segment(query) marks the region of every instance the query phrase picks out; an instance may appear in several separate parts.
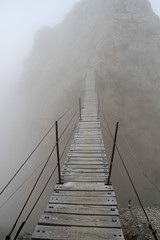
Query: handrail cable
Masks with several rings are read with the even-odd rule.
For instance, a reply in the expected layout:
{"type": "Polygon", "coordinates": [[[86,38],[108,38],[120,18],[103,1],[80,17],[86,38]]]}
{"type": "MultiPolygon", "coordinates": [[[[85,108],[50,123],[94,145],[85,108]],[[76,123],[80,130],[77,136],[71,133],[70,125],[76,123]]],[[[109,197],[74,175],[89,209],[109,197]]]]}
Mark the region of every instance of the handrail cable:
{"type": "Polygon", "coordinates": [[[101,109],[100,107],[100,112],[101,112],[105,122],[107,125],[108,130],[112,139],[113,141],[114,139],[112,133],[107,120],[104,114],[101,109]]]}
{"type": "Polygon", "coordinates": [[[53,128],[55,126],[55,122],[40,141],[29,155],[24,162],[16,172],[6,185],[2,190],[0,193],[0,195],[1,195],[13,180],[20,171],[30,158],[37,149],[41,144],[53,128]]]}
{"type": "Polygon", "coordinates": [[[56,168],[57,169],[58,163],[49,177],[45,185],[37,199],[34,204],[26,218],[22,223],[19,228],[16,234],[16,235],[13,240],[16,240],[25,224],[32,213],[37,204],[45,190],[48,184],[52,177],[55,172],[56,168]]]}
{"type": "Polygon", "coordinates": [[[29,194],[29,195],[22,208],[12,228],[8,236],[10,236],[15,228],[17,223],[23,212],[33,192],[39,181],[39,180],[43,173],[53,153],[55,149],[56,145],[57,144],[55,144],[49,155],[47,160],[38,177],[32,189],[29,194]]]}
{"type": "Polygon", "coordinates": [[[34,175],[37,171],[46,161],[46,160],[42,162],[32,173],[18,188],[11,194],[8,198],[0,207],[0,210],[14,195],[18,192],[19,188],[20,190],[22,186],[34,175]]]}
{"type": "MultiPolygon", "coordinates": [[[[146,174],[143,169],[140,165],[140,164],[135,155],[133,150],[128,141],[126,137],[124,138],[123,134],[122,137],[130,152],[131,157],[132,159],[135,163],[138,169],[138,170],[144,178],[145,180],[149,185],[147,186],[149,186],[149,190],[153,199],[156,199],[159,210],[160,208],[160,203],[159,205],[157,197],[154,193],[152,189],[152,187],[155,188],[155,187],[151,182],[146,175],[146,174]]],[[[107,122],[103,112],[101,111],[102,114],[104,119],[107,124],[108,127],[108,122],[107,122]]],[[[101,124],[104,129],[111,134],[111,131],[109,131],[101,124]]],[[[113,140],[113,136],[111,135],[112,136],[112,140],[113,140]]]]}
{"type": "Polygon", "coordinates": [[[72,116],[68,123],[59,137],[58,140],[60,140],[63,135],[70,124],[71,122],[78,110],[76,110],[72,116]]]}
{"type": "Polygon", "coordinates": [[[76,103],[76,102],[70,106],[57,120],[58,121],[59,121],[72,109],[76,103]]]}
{"type": "Polygon", "coordinates": [[[77,121],[70,135],[64,148],[62,154],[61,152],[60,161],[61,159],[62,158],[65,151],[71,138],[74,131],[77,125],[77,121]]]}
{"type": "MultiPolygon", "coordinates": [[[[31,157],[33,154],[45,139],[51,131],[55,125],[55,122],[46,133],[36,146],[26,159],[23,163],[15,173],[9,181],[1,191],[0,194],[1,195],[6,189],[17,175],[27,162],[31,157]]],[[[59,117],[57,121],[60,121],[67,113],[68,112],[70,111],[75,104],[75,103],[65,111],[63,115],[59,117]]]]}
{"type": "MultiPolygon", "coordinates": [[[[128,177],[132,186],[134,190],[136,195],[141,207],[148,222],[149,229],[150,229],[155,239],[157,239],[156,233],[156,229],[155,231],[152,226],[149,218],[144,208],[141,200],[134,184],[127,168],[124,162],[123,158],[117,145],[116,143],[116,149],[117,151],[121,161],[128,177]]],[[[108,128],[109,131],[111,135],[112,138],[113,136],[111,132],[110,128],[108,128]]],[[[106,119],[107,126],[109,127],[108,121],[106,119]]]]}
{"type": "Polygon", "coordinates": [[[156,199],[159,210],[160,208],[160,203],[159,205],[157,197],[154,193],[152,189],[152,188],[156,188],[156,186],[154,186],[148,178],[146,173],[144,171],[142,167],[141,167],[139,162],[131,146],[128,141],[127,137],[125,135],[125,138],[122,134],[122,137],[124,141],[128,147],[132,159],[136,165],[138,169],[138,170],[145,180],[149,186],[148,186],[151,193],[152,198],[155,199],[156,199]]]}

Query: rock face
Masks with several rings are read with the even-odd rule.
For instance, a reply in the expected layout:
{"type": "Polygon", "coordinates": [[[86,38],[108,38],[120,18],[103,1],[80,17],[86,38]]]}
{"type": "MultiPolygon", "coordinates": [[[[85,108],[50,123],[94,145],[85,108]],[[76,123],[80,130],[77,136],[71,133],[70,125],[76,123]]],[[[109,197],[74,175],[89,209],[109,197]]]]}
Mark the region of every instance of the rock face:
{"type": "MultiPolygon", "coordinates": [[[[129,211],[129,209],[121,209],[120,212],[121,222],[125,239],[130,240],[139,240],[140,238],[138,231],[135,224],[134,224],[133,220],[129,211]]],[[[151,231],[149,230],[147,222],[143,212],[141,208],[136,207],[132,207],[132,212],[136,221],[140,226],[141,233],[143,234],[143,238],[147,240],[154,239],[154,238],[151,231]]],[[[160,213],[158,208],[154,207],[147,207],[145,210],[147,214],[150,219],[150,223],[152,224],[152,228],[155,230],[158,230],[160,226],[160,213]]],[[[159,239],[160,235],[159,230],[157,233],[157,236],[159,239]]]]}
{"type": "MultiPolygon", "coordinates": [[[[159,129],[160,115],[160,55],[159,51],[160,47],[160,19],[153,13],[148,0],[82,0],[74,6],[71,12],[65,18],[63,22],[52,29],[46,27],[39,30],[36,35],[35,40],[35,44],[30,55],[26,61],[23,76],[23,83],[26,100],[29,92],[30,96],[29,104],[35,102],[30,113],[33,118],[44,115],[49,117],[51,108],[56,108],[55,102],[62,111],[63,107],[62,105],[68,98],[68,103],[76,99],[79,89],[83,90],[85,75],[88,69],[92,68],[95,73],[101,108],[108,120],[113,131],[114,129],[114,123],[120,120],[120,129],[118,143],[124,159],[142,199],[146,205],[153,204],[158,204],[153,194],[159,194],[160,184],[160,177],[159,173],[160,165],[159,157],[160,153],[160,133],[159,129]]],[[[113,175],[113,183],[121,204],[127,205],[127,201],[131,198],[135,200],[134,194],[118,157],[116,156],[113,175]]],[[[105,138],[109,154],[111,149],[111,141],[104,131],[105,138]]]]}

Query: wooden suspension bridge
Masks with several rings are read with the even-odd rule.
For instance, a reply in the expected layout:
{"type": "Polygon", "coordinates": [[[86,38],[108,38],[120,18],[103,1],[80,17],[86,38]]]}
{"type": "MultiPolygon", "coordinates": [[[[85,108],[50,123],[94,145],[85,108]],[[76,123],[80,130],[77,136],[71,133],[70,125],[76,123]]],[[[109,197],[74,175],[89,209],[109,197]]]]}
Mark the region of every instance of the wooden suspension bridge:
{"type": "MultiPolygon", "coordinates": [[[[46,138],[50,136],[54,131],[55,139],[54,147],[51,143],[49,155],[46,160],[40,163],[39,165],[31,174],[8,198],[0,207],[4,206],[19,189],[40,169],[41,169],[20,210],[9,233],[5,238],[7,240],[17,240],[24,226],[33,212],[42,195],[47,187],[57,168],[59,181],[55,186],[54,191],[43,214],[42,214],[32,235],[32,240],[100,240],[104,239],[113,240],[124,240],[124,236],[121,227],[116,197],[112,185],[110,181],[114,152],[116,150],[137,198],[142,209],[150,230],[155,240],[158,240],[157,232],[153,227],[149,217],[145,209],[120,152],[116,142],[118,123],[117,123],[114,138],[107,121],[102,111],[102,114],[107,125],[111,137],[113,141],[113,146],[110,164],[108,164],[101,130],[101,126],[106,129],[100,122],[99,117],[99,106],[95,88],[95,77],[93,71],[88,71],[86,79],[85,94],[83,98],[83,102],[79,101],[79,109],[78,124],[76,118],[77,109],[74,108],[75,104],[69,107],[48,130],[29,155],[0,192],[0,195],[2,195],[35,153],[40,147],[46,138]],[[57,161],[52,162],[54,166],[49,177],[39,194],[24,220],[19,226],[17,231],[17,227],[31,198],[45,171],[50,161],[54,156],[55,150],[57,153],[57,161]],[[75,131],[73,140],[63,166],[61,171],[62,160],[69,144],[71,137],[75,131]],[[59,123],[61,119],[65,119],[65,127],[59,136],[59,123]],[[73,121],[76,122],[69,136],[67,130],[73,121]],[[68,113],[70,120],[66,123],[65,117],[68,113]],[[67,132],[67,143],[65,138],[65,145],[63,138],[67,132]],[[63,151],[59,148],[63,144],[63,151]]],[[[129,200],[129,209],[133,220],[135,224],[141,240],[144,239],[139,225],[136,220],[132,211],[132,207],[129,200]]]]}
{"type": "Polygon", "coordinates": [[[103,139],[101,131],[101,125],[99,120],[97,96],[95,90],[95,82],[94,77],[90,71],[86,79],[85,93],[81,107],[80,118],[70,149],[60,175],[61,184],[56,184],[54,191],[43,214],[41,216],[32,236],[32,240],[42,239],[45,240],[66,240],[90,240],[96,239],[94,240],[108,239],[123,240],[124,238],[120,222],[116,198],[115,193],[111,184],[108,184],[108,177],[109,171],[103,139]]]}

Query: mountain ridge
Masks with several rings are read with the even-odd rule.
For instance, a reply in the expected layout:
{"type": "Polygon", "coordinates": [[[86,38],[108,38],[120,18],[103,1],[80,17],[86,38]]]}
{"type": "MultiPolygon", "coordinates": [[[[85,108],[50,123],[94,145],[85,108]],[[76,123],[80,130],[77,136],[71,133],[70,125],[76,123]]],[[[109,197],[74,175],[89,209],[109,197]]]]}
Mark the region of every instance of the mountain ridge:
{"type": "MultiPolygon", "coordinates": [[[[64,21],[53,28],[43,28],[37,33],[35,44],[29,57],[26,63],[26,69],[23,75],[23,82],[26,90],[28,85],[28,89],[33,95],[32,99],[37,109],[37,104],[41,103],[37,114],[41,113],[42,106],[48,106],[42,113],[50,119],[50,108],[56,109],[60,106],[53,106],[53,102],[57,102],[65,98],[65,101],[72,102],[79,91],[83,92],[85,76],[88,69],[92,68],[96,74],[97,89],[99,89],[99,98],[105,114],[114,115],[111,122],[112,130],[114,127],[113,121],[120,120],[121,133],[119,137],[120,145],[130,167],[133,165],[133,161],[127,159],[132,157],[130,151],[125,145],[122,140],[122,135],[127,136],[129,143],[133,148],[137,160],[150,181],[159,188],[159,170],[160,164],[158,160],[160,152],[159,148],[160,136],[158,131],[160,116],[159,94],[160,90],[160,72],[159,68],[160,62],[160,55],[158,50],[160,47],[160,20],[152,11],[151,6],[147,0],[137,0],[133,2],[132,0],[100,0],[83,0],[76,4],[70,13],[65,17],[64,21]],[[41,98],[36,96],[46,96],[41,98]]],[[[143,180],[142,185],[140,189],[143,193],[143,198],[146,205],[155,203],[146,188],[145,180],[143,180]]],[[[134,174],[133,178],[136,184],[141,181],[141,177],[134,174]]],[[[119,201],[124,203],[122,195],[118,190],[118,195],[121,195],[119,201]]],[[[132,190],[128,190],[128,195],[134,196],[132,190]]],[[[133,172],[136,173],[138,166],[133,166],[133,172]]],[[[31,109],[30,115],[37,118],[31,109]]],[[[117,180],[114,188],[119,189],[117,180]]],[[[112,179],[117,179],[115,171],[112,179]]],[[[122,184],[126,185],[126,180],[122,179],[122,184]]],[[[106,145],[110,140],[106,137],[106,145]]],[[[124,171],[121,166],[120,169],[124,175],[124,171]]],[[[118,168],[117,161],[114,169],[118,168]]]]}

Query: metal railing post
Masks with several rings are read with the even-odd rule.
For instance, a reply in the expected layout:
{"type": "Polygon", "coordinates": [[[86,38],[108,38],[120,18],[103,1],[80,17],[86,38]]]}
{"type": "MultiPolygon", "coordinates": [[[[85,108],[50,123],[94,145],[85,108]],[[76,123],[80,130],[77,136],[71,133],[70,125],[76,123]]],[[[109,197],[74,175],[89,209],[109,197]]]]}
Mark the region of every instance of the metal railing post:
{"type": "Polygon", "coordinates": [[[55,124],[56,136],[56,142],[57,156],[58,171],[59,183],[60,185],[61,183],[61,178],[60,163],[59,148],[58,132],[58,124],[57,120],[55,124]]]}
{"type": "Polygon", "coordinates": [[[144,238],[140,228],[141,228],[141,225],[138,224],[134,215],[132,209],[131,201],[129,199],[129,202],[128,207],[132,218],[135,224],[139,234],[141,240],[144,240],[144,238]]]}
{"type": "Polygon", "coordinates": [[[111,184],[110,183],[110,180],[112,171],[112,167],[114,158],[114,154],[116,145],[116,142],[118,130],[119,122],[117,122],[116,125],[115,134],[114,139],[112,152],[110,165],[108,178],[107,185],[111,184]]]}
{"type": "Polygon", "coordinates": [[[82,120],[81,111],[81,98],[79,98],[79,112],[80,120],[82,120]]]}

